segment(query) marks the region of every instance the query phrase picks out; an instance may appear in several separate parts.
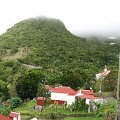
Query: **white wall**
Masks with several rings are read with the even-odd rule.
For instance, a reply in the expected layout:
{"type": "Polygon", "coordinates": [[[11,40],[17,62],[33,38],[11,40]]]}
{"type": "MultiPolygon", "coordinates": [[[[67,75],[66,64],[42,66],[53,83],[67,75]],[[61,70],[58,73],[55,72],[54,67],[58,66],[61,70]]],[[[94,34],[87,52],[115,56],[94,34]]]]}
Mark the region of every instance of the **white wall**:
{"type": "Polygon", "coordinates": [[[71,95],[67,96],[67,105],[72,105],[70,104],[75,103],[75,96],[69,96],[71,95]]]}
{"type": "Polygon", "coordinates": [[[16,116],[15,118],[14,116],[13,120],[17,120],[16,116]]]}
{"type": "Polygon", "coordinates": [[[71,96],[69,95],[68,97],[68,94],[58,93],[51,92],[51,100],[58,100],[67,101],[67,105],[70,105],[75,102],[75,96],[71,96]]]}
{"type": "Polygon", "coordinates": [[[57,93],[52,92],[51,95],[51,100],[61,100],[66,101],[67,99],[67,95],[69,94],[57,93]]]}
{"type": "Polygon", "coordinates": [[[86,104],[88,104],[88,106],[91,99],[86,99],[86,104]]]}
{"type": "MultiPolygon", "coordinates": [[[[19,114],[18,119],[15,117],[14,116],[13,120],[21,120],[20,115],[20,113],[18,113],[16,114],[19,114]]],[[[16,113],[17,112],[10,112],[12,113],[16,113]]]]}

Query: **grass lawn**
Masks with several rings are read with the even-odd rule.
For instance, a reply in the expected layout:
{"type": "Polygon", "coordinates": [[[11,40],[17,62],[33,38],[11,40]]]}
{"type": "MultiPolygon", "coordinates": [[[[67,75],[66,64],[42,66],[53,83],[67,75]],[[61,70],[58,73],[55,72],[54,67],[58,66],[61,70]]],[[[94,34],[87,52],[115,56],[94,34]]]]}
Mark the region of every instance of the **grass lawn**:
{"type": "MultiPolygon", "coordinates": [[[[56,111],[59,113],[65,114],[68,115],[80,114],[82,112],[75,113],[77,112],[73,112],[68,108],[64,109],[62,106],[56,107],[52,105],[53,106],[49,105],[46,105],[46,106],[42,113],[40,111],[36,110],[33,109],[33,106],[36,105],[36,101],[32,100],[33,101],[30,101],[26,103],[25,103],[21,106],[15,109],[15,111],[20,112],[21,114],[21,119],[27,119],[29,120],[34,117],[38,117],[42,118],[43,115],[45,117],[56,111]]],[[[89,117],[68,117],[63,120],[104,120],[103,118],[89,117]]],[[[87,114],[86,112],[85,114],[87,114]]]]}
{"type": "Polygon", "coordinates": [[[63,120],[103,120],[105,119],[101,117],[97,118],[99,117],[68,117],[63,120]]]}
{"type": "Polygon", "coordinates": [[[30,117],[35,115],[38,116],[40,112],[41,111],[37,111],[33,110],[33,108],[32,107],[37,104],[36,103],[33,99],[32,101],[30,101],[26,103],[25,103],[21,106],[15,109],[15,111],[20,112],[21,113],[21,117],[22,119],[25,118],[30,118],[30,117]]]}

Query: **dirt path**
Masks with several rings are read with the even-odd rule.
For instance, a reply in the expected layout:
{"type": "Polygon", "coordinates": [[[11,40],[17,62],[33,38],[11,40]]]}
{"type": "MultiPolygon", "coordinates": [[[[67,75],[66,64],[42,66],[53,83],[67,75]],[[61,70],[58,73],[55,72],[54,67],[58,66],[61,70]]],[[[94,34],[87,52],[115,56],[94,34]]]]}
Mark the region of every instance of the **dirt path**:
{"type": "Polygon", "coordinates": [[[23,66],[29,69],[42,69],[42,67],[41,66],[37,66],[25,64],[22,64],[23,66]]]}

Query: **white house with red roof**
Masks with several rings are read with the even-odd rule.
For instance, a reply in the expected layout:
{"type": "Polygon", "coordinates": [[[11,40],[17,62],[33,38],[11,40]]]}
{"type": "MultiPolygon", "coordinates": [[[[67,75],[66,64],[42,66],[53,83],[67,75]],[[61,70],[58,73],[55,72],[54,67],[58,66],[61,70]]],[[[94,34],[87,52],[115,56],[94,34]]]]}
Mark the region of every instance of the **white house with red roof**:
{"type": "Polygon", "coordinates": [[[54,88],[48,85],[44,86],[50,91],[51,95],[51,104],[54,104],[56,102],[59,104],[64,104],[66,101],[67,105],[70,105],[75,102],[75,98],[78,97],[85,99],[86,99],[86,104],[89,104],[90,99],[91,100],[93,101],[102,103],[103,102],[100,102],[104,100],[100,98],[94,96],[94,90],[93,92],[92,88],[89,90],[80,90],[76,91],[71,88],[67,86],[62,86],[56,87],[54,88]]]}
{"type": "Polygon", "coordinates": [[[56,87],[51,89],[50,92],[51,90],[51,104],[54,104],[56,102],[59,104],[64,104],[66,101],[67,105],[70,105],[75,102],[75,97],[76,91],[71,88],[67,86],[59,86],[61,87],[56,87]]]}
{"type": "Polygon", "coordinates": [[[103,102],[103,99],[98,97],[96,97],[94,96],[94,92],[91,88],[90,90],[81,90],[77,91],[75,96],[85,99],[86,99],[86,104],[90,104],[89,103],[91,100],[95,102],[100,102],[100,104],[102,100],[103,102]]]}
{"type": "Polygon", "coordinates": [[[104,72],[98,73],[100,74],[96,74],[96,79],[100,79],[106,76],[110,73],[110,70],[108,70],[106,64],[103,71],[104,72]]]}

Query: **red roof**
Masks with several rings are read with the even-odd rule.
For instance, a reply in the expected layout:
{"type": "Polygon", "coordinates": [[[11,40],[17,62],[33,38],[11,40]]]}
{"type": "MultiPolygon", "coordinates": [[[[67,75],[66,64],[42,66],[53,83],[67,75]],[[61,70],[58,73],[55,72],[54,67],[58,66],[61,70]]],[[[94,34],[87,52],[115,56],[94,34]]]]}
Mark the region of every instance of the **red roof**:
{"type": "Polygon", "coordinates": [[[37,100],[45,100],[47,98],[43,97],[45,98],[41,97],[38,97],[37,100]]]}
{"type": "Polygon", "coordinates": [[[0,120],[11,120],[9,118],[1,114],[0,115],[0,120]]]}
{"type": "Polygon", "coordinates": [[[92,95],[82,95],[78,97],[80,97],[80,98],[93,99],[94,101],[95,97],[92,95]]]}
{"type": "Polygon", "coordinates": [[[13,117],[11,118],[16,117],[16,118],[20,115],[18,113],[12,112],[11,112],[9,116],[9,117],[13,117]]]}
{"type": "Polygon", "coordinates": [[[59,93],[69,94],[70,95],[75,95],[76,93],[76,91],[69,87],[65,86],[60,86],[62,87],[54,88],[50,91],[52,92],[59,93]]]}
{"type": "Polygon", "coordinates": [[[89,95],[93,95],[94,94],[93,90],[81,90],[81,93],[84,94],[89,95]]]}

